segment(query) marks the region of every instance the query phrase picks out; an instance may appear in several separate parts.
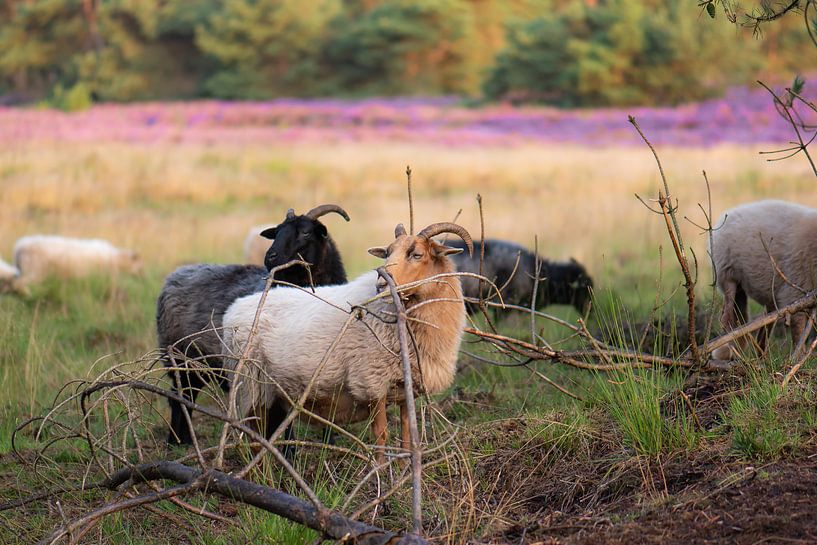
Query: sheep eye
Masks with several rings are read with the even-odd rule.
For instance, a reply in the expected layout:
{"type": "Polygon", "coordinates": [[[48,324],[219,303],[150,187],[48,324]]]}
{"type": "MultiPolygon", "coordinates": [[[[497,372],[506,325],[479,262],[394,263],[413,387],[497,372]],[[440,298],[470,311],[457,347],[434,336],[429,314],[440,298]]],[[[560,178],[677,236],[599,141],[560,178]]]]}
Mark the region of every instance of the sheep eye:
{"type": "Polygon", "coordinates": [[[414,253],[416,254],[412,254],[411,258],[417,260],[418,260],[422,259],[423,255],[424,254],[418,253],[414,253]]]}
{"type": "Polygon", "coordinates": [[[309,238],[311,235],[311,233],[309,232],[303,232],[302,235],[305,238],[309,238]]]}

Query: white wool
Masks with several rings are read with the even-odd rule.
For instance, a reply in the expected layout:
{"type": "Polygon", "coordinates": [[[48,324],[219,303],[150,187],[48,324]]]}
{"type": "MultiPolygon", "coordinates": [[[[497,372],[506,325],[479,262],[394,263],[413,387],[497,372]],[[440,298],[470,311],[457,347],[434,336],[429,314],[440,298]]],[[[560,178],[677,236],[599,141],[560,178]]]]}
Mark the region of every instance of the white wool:
{"type": "Polygon", "coordinates": [[[17,268],[1,259],[0,260],[0,281],[10,279],[20,274],[17,268]]]}
{"type": "Polygon", "coordinates": [[[15,281],[19,274],[18,269],[10,264],[0,259],[0,292],[5,291],[8,289],[12,288],[15,281]]]}
{"type": "MultiPolygon", "coordinates": [[[[377,272],[369,271],[348,284],[316,288],[316,297],[307,291],[290,288],[277,288],[269,292],[260,316],[257,331],[243,377],[237,379],[239,407],[243,415],[251,409],[270,405],[280,394],[279,387],[295,399],[303,392],[321,361],[349,318],[347,311],[377,295],[377,272]]],[[[395,324],[387,324],[367,314],[363,321],[353,320],[324,365],[312,388],[312,409],[337,421],[356,421],[368,416],[371,404],[386,396],[394,400],[403,398],[398,383],[403,379],[395,324]]],[[[452,384],[464,321],[463,307],[449,333],[439,336],[439,329],[432,328],[435,341],[427,344],[422,334],[416,334],[420,364],[418,370],[416,355],[412,353],[415,380],[418,388],[434,394],[452,384]]],[[[225,344],[238,356],[245,345],[262,294],[256,294],[235,300],[223,317],[225,344]]],[[[374,313],[393,318],[394,307],[389,297],[366,306],[374,313]]],[[[237,362],[227,357],[226,367],[233,370],[237,362]]]]}
{"type": "Polygon", "coordinates": [[[99,239],[82,239],[53,235],[31,235],[19,239],[14,248],[14,261],[19,273],[19,284],[24,285],[40,281],[50,276],[65,278],[80,277],[96,272],[108,271],[112,272],[117,271],[136,273],[141,270],[141,262],[134,252],[117,248],[107,241],[99,239]]]}
{"type": "Polygon", "coordinates": [[[748,296],[765,306],[768,310],[785,306],[802,296],[802,292],[786,283],[775,270],[769,255],[774,258],[778,266],[790,281],[806,290],[817,288],[817,210],[797,204],[774,200],[765,200],[738,206],[724,213],[715,225],[711,248],[719,287],[727,280],[736,281],[746,292],[748,296]]]}

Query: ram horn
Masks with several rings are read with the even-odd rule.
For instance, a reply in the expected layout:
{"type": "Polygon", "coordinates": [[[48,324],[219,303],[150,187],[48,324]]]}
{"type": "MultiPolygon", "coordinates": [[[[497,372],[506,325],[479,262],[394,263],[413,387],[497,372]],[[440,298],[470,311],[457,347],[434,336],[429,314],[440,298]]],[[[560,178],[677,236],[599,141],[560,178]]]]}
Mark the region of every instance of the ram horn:
{"type": "Polygon", "coordinates": [[[295,213],[293,208],[289,208],[287,211],[285,220],[291,220],[295,218],[295,213]]]}
{"type": "Polygon", "coordinates": [[[323,204],[325,205],[320,205],[312,209],[304,215],[305,217],[314,220],[328,213],[335,212],[342,216],[347,222],[350,221],[350,217],[344,209],[337,205],[333,204],[323,204]]]}
{"type": "Polygon", "coordinates": [[[439,223],[435,223],[428,226],[418,233],[418,236],[428,239],[434,236],[444,233],[451,233],[460,237],[465,243],[471,256],[473,255],[473,244],[471,236],[465,228],[454,223],[448,222],[443,222],[439,223]]]}
{"type": "Polygon", "coordinates": [[[399,238],[401,236],[407,235],[406,229],[402,223],[398,223],[396,227],[395,228],[394,235],[395,233],[395,238],[399,238]]]}

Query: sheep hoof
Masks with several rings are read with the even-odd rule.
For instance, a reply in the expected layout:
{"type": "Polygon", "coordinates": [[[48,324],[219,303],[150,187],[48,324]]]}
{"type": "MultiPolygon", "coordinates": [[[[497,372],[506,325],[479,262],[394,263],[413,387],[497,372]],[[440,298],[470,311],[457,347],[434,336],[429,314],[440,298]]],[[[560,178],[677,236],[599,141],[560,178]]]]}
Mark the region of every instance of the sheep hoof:
{"type": "Polygon", "coordinates": [[[712,359],[717,360],[732,360],[737,359],[737,354],[732,345],[730,344],[718,348],[712,352],[712,359]]]}

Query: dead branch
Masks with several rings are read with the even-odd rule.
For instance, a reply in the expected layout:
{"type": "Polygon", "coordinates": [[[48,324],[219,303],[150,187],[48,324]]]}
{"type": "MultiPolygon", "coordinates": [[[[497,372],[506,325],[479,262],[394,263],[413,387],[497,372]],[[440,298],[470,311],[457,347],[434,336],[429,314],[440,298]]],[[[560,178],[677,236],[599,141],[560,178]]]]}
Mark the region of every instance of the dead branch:
{"type": "Polygon", "coordinates": [[[421,490],[422,474],[422,452],[420,447],[414,398],[408,344],[407,318],[406,311],[396,287],[394,280],[384,267],[379,267],[376,272],[387,282],[397,314],[397,329],[402,363],[403,367],[404,391],[405,398],[404,403],[408,410],[408,420],[411,444],[412,488],[413,532],[419,535],[422,531],[421,490]]]}
{"type": "Polygon", "coordinates": [[[409,216],[410,214],[409,223],[409,233],[414,233],[414,212],[413,203],[412,188],[411,169],[409,164],[406,168],[407,183],[407,187],[409,207],[409,216]]]}
{"type": "Polygon", "coordinates": [[[696,282],[692,278],[690,271],[689,263],[685,250],[682,236],[676,215],[676,210],[672,205],[672,199],[668,182],[657,152],[643,132],[633,116],[627,116],[630,122],[647,145],[655,158],[663,184],[663,193],[660,189],[658,201],[661,213],[665,219],[667,230],[684,277],[688,307],[688,333],[690,344],[690,351],[694,368],[699,368],[703,364],[695,335],[695,295],[694,291],[696,282]]]}
{"type": "Polygon", "coordinates": [[[778,153],[788,151],[795,150],[792,154],[784,158],[790,157],[802,152],[806,157],[816,177],[817,175],[817,167],[808,151],[808,146],[814,139],[817,133],[806,143],[800,131],[800,127],[793,117],[789,107],[771,88],[761,81],[757,82],[771,94],[778,109],[785,120],[789,122],[793,129],[797,138],[797,142],[795,147],[784,150],[778,150],[769,153],[778,153]]]}
{"type": "Polygon", "coordinates": [[[251,505],[311,528],[330,538],[361,545],[419,545],[427,542],[415,534],[398,534],[348,518],[334,511],[321,512],[309,503],[286,493],[235,477],[214,469],[203,471],[175,462],[161,461],[120,469],[99,485],[114,491],[123,484],[163,480],[168,480],[179,484],[163,491],[146,494],[98,509],[53,533],[40,543],[47,544],[54,543],[75,529],[86,524],[95,518],[138,505],[153,503],[169,497],[199,491],[218,494],[232,500],[251,505]]]}

